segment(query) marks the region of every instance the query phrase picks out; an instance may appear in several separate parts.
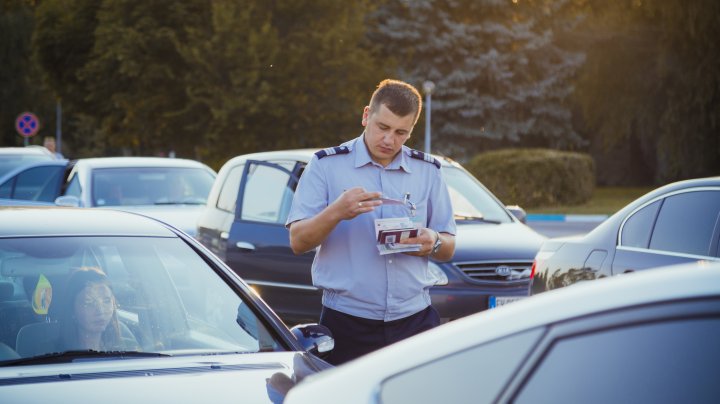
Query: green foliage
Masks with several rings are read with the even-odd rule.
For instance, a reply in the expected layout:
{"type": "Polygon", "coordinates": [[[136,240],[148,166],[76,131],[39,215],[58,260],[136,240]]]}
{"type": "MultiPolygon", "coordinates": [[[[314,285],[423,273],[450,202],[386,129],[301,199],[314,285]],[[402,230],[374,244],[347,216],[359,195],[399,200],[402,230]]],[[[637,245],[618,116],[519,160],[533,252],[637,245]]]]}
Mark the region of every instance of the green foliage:
{"type": "Polygon", "coordinates": [[[589,155],[576,152],[566,152],[548,149],[504,149],[478,154],[464,166],[505,203],[518,205],[528,208],[561,204],[574,205],[586,202],[592,195],[595,184],[594,161],[589,155]]]}
{"type": "Polygon", "coordinates": [[[338,2],[332,0],[278,1],[274,2],[221,0],[157,1],[95,0],[45,0],[35,13],[38,26],[33,44],[49,83],[66,104],[71,124],[85,126],[76,130],[79,149],[92,154],[104,140],[106,145],[103,154],[151,154],[173,150],[180,156],[203,159],[216,166],[236,154],[274,148],[329,146],[357,134],[362,109],[374,85],[387,75],[386,67],[375,64],[371,46],[365,46],[365,13],[372,8],[369,1],[338,2]]]}
{"type": "Polygon", "coordinates": [[[34,25],[32,6],[27,1],[17,0],[5,0],[0,3],[0,62],[0,116],[0,147],[23,146],[24,140],[15,130],[15,121],[18,115],[27,111],[32,112],[39,118],[41,126],[40,132],[33,138],[28,140],[30,144],[41,144],[43,135],[53,135],[55,97],[44,88],[40,69],[32,63],[30,43],[34,25]]]}
{"type": "Polygon", "coordinates": [[[720,3],[714,0],[700,0],[689,2],[678,0],[619,1],[589,0],[584,10],[591,18],[577,30],[575,46],[588,49],[588,60],[578,82],[575,100],[581,108],[583,131],[590,133],[595,152],[606,152],[611,157],[599,167],[601,174],[619,161],[626,161],[625,170],[637,167],[633,162],[638,161],[650,168],[648,181],[663,183],[685,178],[717,175],[720,171],[720,49],[718,39],[720,35],[720,3]],[[626,145],[638,143],[638,147],[628,149],[626,145]]]}

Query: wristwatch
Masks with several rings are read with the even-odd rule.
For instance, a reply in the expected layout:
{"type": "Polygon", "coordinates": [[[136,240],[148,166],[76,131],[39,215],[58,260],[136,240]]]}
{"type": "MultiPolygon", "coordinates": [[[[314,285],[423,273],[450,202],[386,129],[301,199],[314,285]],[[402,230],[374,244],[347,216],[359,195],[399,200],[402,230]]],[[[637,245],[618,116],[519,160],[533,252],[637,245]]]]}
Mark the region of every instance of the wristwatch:
{"type": "Polygon", "coordinates": [[[437,237],[435,242],[432,248],[430,255],[434,255],[440,249],[442,245],[442,241],[440,237],[439,232],[435,231],[437,237]]]}

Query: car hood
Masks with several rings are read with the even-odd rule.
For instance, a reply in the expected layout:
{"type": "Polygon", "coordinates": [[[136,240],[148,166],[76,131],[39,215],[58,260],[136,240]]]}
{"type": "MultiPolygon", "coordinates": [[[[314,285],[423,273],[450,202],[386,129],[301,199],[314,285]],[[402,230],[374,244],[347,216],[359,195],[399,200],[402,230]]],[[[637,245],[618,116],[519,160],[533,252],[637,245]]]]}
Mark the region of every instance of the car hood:
{"type": "Polygon", "coordinates": [[[142,214],[159,220],[169,224],[179,229],[192,236],[195,236],[197,228],[197,222],[206,205],[148,205],[146,206],[125,206],[109,207],[107,208],[142,214]]]}
{"type": "Polygon", "coordinates": [[[508,260],[519,259],[532,261],[542,243],[546,238],[523,224],[515,222],[498,224],[477,222],[465,222],[457,221],[456,251],[452,261],[456,262],[499,259],[508,260]]]}
{"type": "Polygon", "coordinates": [[[319,361],[304,353],[292,352],[160,358],[88,361],[60,364],[20,366],[0,368],[0,394],[5,402],[87,402],[120,403],[143,402],[180,402],[197,401],[217,403],[229,402],[280,403],[289,389],[298,381],[310,374],[317,372],[319,361]]]}

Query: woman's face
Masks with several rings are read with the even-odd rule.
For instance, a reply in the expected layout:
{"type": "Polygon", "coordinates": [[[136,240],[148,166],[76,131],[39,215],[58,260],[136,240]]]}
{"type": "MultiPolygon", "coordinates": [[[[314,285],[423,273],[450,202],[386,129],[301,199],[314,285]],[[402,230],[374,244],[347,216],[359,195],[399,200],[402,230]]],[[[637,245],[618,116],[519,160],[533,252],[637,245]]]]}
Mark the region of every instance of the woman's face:
{"type": "Polygon", "coordinates": [[[112,293],[108,286],[100,283],[91,283],[84,288],[75,298],[74,307],[79,331],[93,334],[102,333],[106,328],[112,317],[114,309],[114,298],[112,293]]]}

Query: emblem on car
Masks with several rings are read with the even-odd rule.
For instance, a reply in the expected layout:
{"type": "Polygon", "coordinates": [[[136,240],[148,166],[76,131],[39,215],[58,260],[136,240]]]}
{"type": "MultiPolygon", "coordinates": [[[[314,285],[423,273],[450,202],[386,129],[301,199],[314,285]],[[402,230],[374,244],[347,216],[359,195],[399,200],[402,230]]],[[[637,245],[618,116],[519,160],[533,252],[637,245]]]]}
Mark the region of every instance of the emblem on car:
{"type": "Polygon", "coordinates": [[[497,275],[502,276],[509,276],[511,273],[511,269],[510,267],[505,265],[501,265],[501,266],[496,267],[495,271],[497,275]]]}

